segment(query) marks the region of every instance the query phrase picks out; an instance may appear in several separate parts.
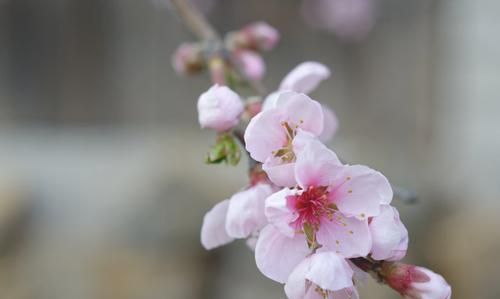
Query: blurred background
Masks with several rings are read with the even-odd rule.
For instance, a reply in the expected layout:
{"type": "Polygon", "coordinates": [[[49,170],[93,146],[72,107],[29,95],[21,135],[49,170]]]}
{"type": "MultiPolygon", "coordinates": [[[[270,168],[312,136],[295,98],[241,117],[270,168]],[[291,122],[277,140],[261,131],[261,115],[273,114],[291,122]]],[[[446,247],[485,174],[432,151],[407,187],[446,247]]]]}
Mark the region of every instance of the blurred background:
{"type": "MultiPolygon", "coordinates": [[[[215,141],[213,132],[199,130],[195,100],[210,84],[206,76],[186,79],[174,74],[170,57],[180,42],[195,40],[169,9],[168,0],[0,0],[0,299],[104,299],[215,298],[222,299],[285,298],[281,286],[263,277],[256,268],[252,254],[241,241],[207,253],[200,245],[199,234],[203,214],[215,203],[230,196],[246,183],[245,160],[237,167],[204,165],[206,149],[215,141]]],[[[330,145],[346,160],[371,166],[383,172],[391,182],[417,192],[420,201],[413,205],[395,202],[410,233],[410,245],[406,261],[426,266],[444,275],[453,288],[453,299],[500,299],[500,264],[497,256],[500,252],[500,132],[500,37],[500,2],[492,0],[292,0],[198,0],[214,25],[222,32],[237,29],[254,20],[264,20],[278,28],[283,37],[277,49],[266,56],[268,71],[265,83],[272,90],[292,67],[305,60],[317,60],[331,67],[333,76],[311,95],[336,110],[340,123],[339,133],[330,145]]],[[[400,298],[391,289],[369,282],[361,289],[362,299],[400,298]]]]}

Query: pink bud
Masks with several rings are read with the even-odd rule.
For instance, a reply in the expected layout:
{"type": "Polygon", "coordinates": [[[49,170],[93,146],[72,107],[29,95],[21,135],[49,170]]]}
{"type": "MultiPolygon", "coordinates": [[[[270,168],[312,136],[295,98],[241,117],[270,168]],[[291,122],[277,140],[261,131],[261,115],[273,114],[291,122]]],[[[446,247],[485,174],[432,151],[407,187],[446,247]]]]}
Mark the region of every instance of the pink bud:
{"type": "Polygon", "coordinates": [[[265,73],[266,67],[264,62],[261,56],[255,52],[248,50],[240,50],[235,52],[235,57],[242,71],[246,78],[253,81],[257,81],[262,79],[265,73]]]}
{"type": "Polygon", "coordinates": [[[204,61],[201,52],[200,46],[196,43],[182,43],[178,48],[174,54],[172,58],[172,63],[175,70],[178,74],[183,75],[191,75],[196,73],[200,71],[203,67],[204,61]]]}
{"type": "Polygon", "coordinates": [[[244,27],[241,32],[245,37],[246,42],[248,47],[258,50],[268,51],[274,48],[277,44],[279,40],[279,32],[274,28],[268,24],[262,21],[252,23],[244,27]]]}
{"type": "Polygon", "coordinates": [[[242,101],[238,95],[226,86],[221,86],[217,84],[213,86],[199,97],[197,106],[199,122],[202,128],[208,128],[223,132],[233,127],[238,124],[240,116],[244,109],[242,101]]]}
{"type": "Polygon", "coordinates": [[[389,286],[399,292],[405,299],[451,299],[451,288],[447,283],[442,276],[426,268],[400,263],[384,263],[382,267],[383,275],[386,282],[389,286]]]}

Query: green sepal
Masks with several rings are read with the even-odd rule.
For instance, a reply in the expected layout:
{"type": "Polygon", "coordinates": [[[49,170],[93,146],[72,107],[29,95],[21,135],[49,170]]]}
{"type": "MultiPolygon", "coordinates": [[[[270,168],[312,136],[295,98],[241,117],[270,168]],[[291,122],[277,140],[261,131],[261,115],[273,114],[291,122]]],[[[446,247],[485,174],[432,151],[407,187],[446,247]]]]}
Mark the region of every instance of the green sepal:
{"type": "Polygon", "coordinates": [[[241,156],[241,151],[239,146],[237,142],[232,135],[228,133],[225,133],[218,136],[217,140],[215,145],[211,147],[209,151],[205,162],[208,164],[219,164],[223,162],[234,166],[238,164],[240,160],[241,156]]]}

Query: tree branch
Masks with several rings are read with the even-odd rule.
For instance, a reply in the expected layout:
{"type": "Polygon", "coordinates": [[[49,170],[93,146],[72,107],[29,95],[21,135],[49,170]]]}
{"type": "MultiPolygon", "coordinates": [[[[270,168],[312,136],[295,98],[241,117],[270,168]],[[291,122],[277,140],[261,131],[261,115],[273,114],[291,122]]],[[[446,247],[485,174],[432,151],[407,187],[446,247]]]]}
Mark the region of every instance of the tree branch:
{"type": "Polygon", "coordinates": [[[211,24],[209,23],[199,10],[194,7],[189,1],[185,0],[170,0],[176,11],[178,15],[182,20],[198,38],[204,41],[220,41],[220,38],[218,34],[211,24]]]}

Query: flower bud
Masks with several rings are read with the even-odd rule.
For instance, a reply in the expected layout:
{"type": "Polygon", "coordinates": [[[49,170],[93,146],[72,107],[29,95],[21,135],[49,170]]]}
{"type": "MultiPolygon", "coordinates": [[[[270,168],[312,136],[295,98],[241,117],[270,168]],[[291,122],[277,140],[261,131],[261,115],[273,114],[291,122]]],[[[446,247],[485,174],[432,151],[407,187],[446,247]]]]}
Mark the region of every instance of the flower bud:
{"type": "Polygon", "coordinates": [[[257,53],[253,51],[247,50],[239,50],[235,52],[235,57],[236,61],[239,65],[241,70],[245,77],[245,78],[253,81],[257,81],[262,79],[265,73],[266,67],[264,62],[261,56],[257,53]]]}
{"type": "Polygon", "coordinates": [[[213,86],[199,97],[197,106],[199,122],[202,128],[210,128],[222,132],[232,128],[233,127],[238,124],[240,116],[244,109],[244,106],[239,96],[232,90],[225,86],[216,85],[213,86]]]}
{"type": "Polygon", "coordinates": [[[192,75],[197,73],[202,70],[204,65],[204,61],[202,56],[202,52],[199,44],[195,43],[182,43],[177,49],[172,58],[172,63],[175,70],[178,74],[183,75],[192,75]]]}
{"type": "Polygon", "coordinates": [[[425,268],[401,263],[384,263],[382,266],[382,271],[385,282],[392,288],[400,293],[405,299],[451,299],[451,288],[447,283],[442,276],[425,268]]]}
{"type": "Polygon", "coordinates": [[[268,24],[262,21],[258,21],[250,24],[246,26],[240,31],[244,38],[247,47],[257,50],[264,51],[268,51],[274,48],[277,44],[279,40],[279,32],[274,28],[268,24]]]}

